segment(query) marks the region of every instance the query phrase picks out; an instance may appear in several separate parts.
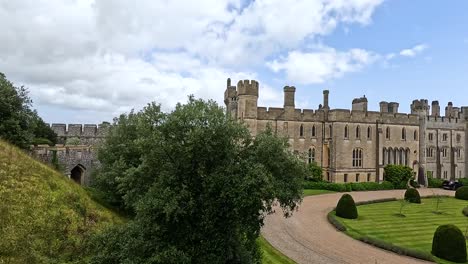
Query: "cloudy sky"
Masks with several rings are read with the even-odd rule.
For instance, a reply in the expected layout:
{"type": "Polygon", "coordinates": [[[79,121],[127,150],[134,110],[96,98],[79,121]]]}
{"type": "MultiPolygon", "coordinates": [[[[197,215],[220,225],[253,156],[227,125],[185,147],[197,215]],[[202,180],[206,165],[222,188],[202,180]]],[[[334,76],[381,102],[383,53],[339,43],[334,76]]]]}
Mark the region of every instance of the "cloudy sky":
{"type": "Polygon", "coordinates": [[[410,102],[416,98],[438,99],[443,106],[452,100],[456,106],[468,104],[468,0],[454,0],[443,4],[439,1],[415,0],[260,0],[256,1],[238,0],[95,0],[0,0],[0,71],[16,84],[28,86],[35,106],[46,122],[85,123],[111,121],[113,117],[132,108],[139,109],[151,100],[161,103],[164,109],[169,110],[178,102],[184,102],[189,94],[222,102],[228,76],[236,83],[240,79],[257,79],[260,83],[260,106],[282,106],[282,87],[293,84],[297,88],[296,107],[315,109],[321,101],[322,89],[329,89],[331,108],[349,108],[353,97],[368,96],[370,110],[378,110],[378,101],[400,101],[402,111],[408,111],[410,102]]]}

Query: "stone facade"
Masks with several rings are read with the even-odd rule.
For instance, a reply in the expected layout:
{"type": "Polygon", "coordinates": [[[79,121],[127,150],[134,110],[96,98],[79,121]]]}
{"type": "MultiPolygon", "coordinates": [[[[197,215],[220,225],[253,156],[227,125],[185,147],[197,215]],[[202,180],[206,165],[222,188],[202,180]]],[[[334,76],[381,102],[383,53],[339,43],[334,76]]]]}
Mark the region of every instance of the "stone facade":
{"type": "Polygon", "coordinates": [[[368,102],[365,97],[353,99],[351,109],[331,109],[329,105],[329,91],[323,91],[323,104],[317,109],[295,109],[295,87],[284,86],[284,108],[258,107],[259,85],[258,81],[240,80],[235,87],[228,78],[224,99],[228,114],[246,124],[253,135],[265,130],[269,124],[275,132],[288,138],[292,150],[299,155],[307,162],[316,162],[324,169],[324,179],[333,182],[362,182],[383,180],[383,168],[388,164],[401,164],[411,167],[416,172],[423,172],[418,181],[424,183],[424,175],[445,179],[454,179],[466,176],[465,166],[468,155],[467,149],[468,137],[468,107],[456,108],[449,102],[444,116],[440,116],[440,107],[437,101],[432,102],[432,112],[427,100],[414,100],[411,106],[411,114],[399,113],[399,104],[395,102],[380,102],[380,112],[368,111],[368,102]]]}
{"type": "Polygon", "coordinates": [[[58,163],[64,174],[78,183],[84,185],[89,185],[91,173],[99,164],[97,157],[96,149],[97,145],[103,141],[109,130],[110,124],[104,123],[100,125],[90,124],[81,125],[81,124],[52,124],[51,127],[58,137],[58,144],[53,147],[46,145],[40,145],[35,147],[33,151],[34,155],[40,160],[49,164],[53,164],[54,155],[56,155],[58,163]],[[74,141],[72,145],[66,143],[74,141]]]}

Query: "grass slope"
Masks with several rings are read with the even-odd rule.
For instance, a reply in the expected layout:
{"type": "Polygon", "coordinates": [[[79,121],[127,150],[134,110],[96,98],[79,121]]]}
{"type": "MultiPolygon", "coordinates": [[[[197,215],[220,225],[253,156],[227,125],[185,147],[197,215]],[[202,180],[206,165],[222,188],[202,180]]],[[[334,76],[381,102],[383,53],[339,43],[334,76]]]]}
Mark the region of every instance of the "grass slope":
{"type": "Polygon", "coordinates": [[[47,166],[34,160],[18,149],[0,140],[0,259],[0,263],[82,263],[87,259],[86,244],[92,234],[112,224],[122,222],[119,216],[95,203],[81,187],[47,166]]]}
{"type": "MultiPolygon", "coordinates": [[[[432,241],[434,233],[438,226],[445,224],[453,224],[457,226],[464,232],[467,230],[468,222],[468,218],[462,214],[462,209],[468,205],[466,201],[454,199],[455,198],[443,197],[439,207],[440,214],[435,214],[437,199],[433,198],[427,199],[422,199],[422,204],[409,204],[404,207],[402,213],[407,217],[400,217],[396,216],[400,209],[400,201],[380,203],[358,206],[359,217],[356,221],[335,217],[347,227],[347,233],[355,238],[366,236],[386,241],[398,246],[424,252],[430,253],[432,249],[432,241]]],[[[436,259],[438,263],[453,263],[439,259],[436,259]]]]}

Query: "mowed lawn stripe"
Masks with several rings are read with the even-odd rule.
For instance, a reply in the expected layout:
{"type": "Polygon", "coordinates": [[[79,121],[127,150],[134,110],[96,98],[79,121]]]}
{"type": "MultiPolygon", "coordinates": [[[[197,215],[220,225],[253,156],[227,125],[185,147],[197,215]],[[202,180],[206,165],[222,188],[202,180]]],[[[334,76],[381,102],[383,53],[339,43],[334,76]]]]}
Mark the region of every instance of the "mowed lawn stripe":
{"type": "MultiPolygon", "coordinates": [[[[367,236],[383,240],[402,247],[423,251],[430,253],[432,248],[432,241],[434,233],[438,226],[445,224],[453,224],[459,227],[464,234],[467,229],[468,223],[468,218],[462,214],[462,209],[468,205],[468,201],[464,201],[449,197],[445,197],[441,199],[437,209],[437,198],[423,198],[421,204],[404,204],[402,211],[405,217],[397,216],[402,205],[401,201],[397,201],[380,203],[358,206],[359,219],[353,220],[337,218],[348,228],[348,233],[363,236],[367,236]],[[433,212],[437,210],[439,214],[433,212]]],[[[451,263],[442,260],[440,263],[451,263]]]]}

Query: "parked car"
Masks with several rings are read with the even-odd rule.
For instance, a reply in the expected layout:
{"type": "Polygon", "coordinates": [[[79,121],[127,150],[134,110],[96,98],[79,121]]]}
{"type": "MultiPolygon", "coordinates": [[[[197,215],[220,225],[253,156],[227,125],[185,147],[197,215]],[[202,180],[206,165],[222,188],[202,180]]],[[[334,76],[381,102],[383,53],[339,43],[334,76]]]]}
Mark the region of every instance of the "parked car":
{"type": "Polygon", "coordinates": [[[451,180],[445,180],[442,185],[442,188],[448,190],[456,190],[464,185],[460,182],[451,180]]]}

